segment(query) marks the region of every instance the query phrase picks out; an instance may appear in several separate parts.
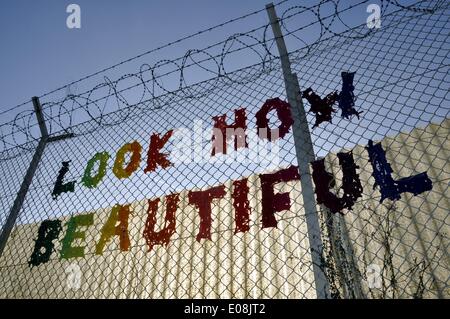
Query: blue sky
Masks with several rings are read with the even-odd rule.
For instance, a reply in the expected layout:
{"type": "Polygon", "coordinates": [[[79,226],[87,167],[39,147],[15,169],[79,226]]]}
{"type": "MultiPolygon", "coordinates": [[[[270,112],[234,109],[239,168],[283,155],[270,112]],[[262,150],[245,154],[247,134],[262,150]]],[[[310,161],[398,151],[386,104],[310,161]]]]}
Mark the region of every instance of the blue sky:
{"type": "MultiPolygon", "coordinates": [[[[96,1],[73,1],[81,6],[82,29],[73,31],[66,27],[66,7],[70,1],[3,1],[0,5],[0,36],[2,43],[0,66],[0,111],[116,63],[203,29],[256,10],[263,9],[267,1],[127,1],[96,1]]],[[[365,145],[368,139],[380,140],[386,135],[393,135],[433,121],[439,121],[448,116],[448,71],[448,34],[433,32],[433,25],[440,32],[445,17],[442,13],[409,20],[410,12],[401,12],[398,16],[404,20],[400,27],[396,27],[396,18],[386,19],[385,29],[366,39],[350,41],[344,37],[334,37],[312,55],[302,58],[299,52],[292,54],[293,68],[299,75],[301,88],[311,87],[322,96],[341,87],[340,73],[345,70],[356,71],[355,83],[358,109],[364,112],[361,120],[343,120],[337,112],[332,124],[326,123],[312,132],[317,157],[359,144],[365,145]]],[[[154,132],[164,133],[169,129],[192,126],[193,121],[200,119],[211,126],[211,117],[226,113],[231,119],[233,110],[242,106],[247,108],[249,127],[254,127],[254,115],[266,99],[285,95],[282,76],[275,71],[245,85],[227,85],[203,98],[187,100],[180,99],[168,105],[167,109],[152,112],[143,107],[145,115],[136,112],[138,119],[129,119],[120,125],[101,128],[98,132],[84,134],[93,123],[85,123],[76,129],[81,133],[74,139],[48,145],[41,169],[34,179],[28,206],[40,205],[43,211],[65,214],[82,208],[87,210],[110,204],[115,200],[122,202],[169,193],[174,185],[190,189],[192,174],[204,177],[196,186],[222,182],[234,178],[260,172],[265,167],[231,165],[214,168],[198,165],[194,167],[184,166],[155,179],[138,175],[129,181],[133,187],[125,184],[108,192],[107,182],[97,190],[109,199],[101,202],[91,200],[95,194],[80,188],[68,202],[51,200],[50,192],[62,160],[73,160],[68,179],[80,179],[87,161],[95,152],[104,150],[114,154],[121,145],[136,139],[147,149],[149,135],[154,132]],[[181,173],[184,182],[170,180],[181,173]],[[145,185],[146,189],[135,190],[136,185],[145,185]],[[158,178],[165,184],[157,185],[158,178]]],[[[225,40],[228,36],[267,24],[267,16],[264,11],[251,17],[143,57],[104,74],[114,80],[125,74],[137,72],[142,63],[154,63],[159,60],[181,57],[189,49],[201,48],[225,40]]],[[[5,172],[0,184],[1,190],[8,198],[1,202],[7,208],[14,197],[23,174],[30,161],[33,152],[26,152],[21,156],[0,162],[0,172],[5,172]]],[[[228,58],[234,69],[260,62],[254,54],[242,52],[228,58]]],[[[364,23],[367,16],[364,4],[341,17],[352,27],[364,23]]],[[[305,13],[288,21],[288,29],[293,30],[315,18],[305,13]]],[[[295,161],[291,140],[287,140],[282,156],[285,166],[295,161]]],[[[103,74],[75,88],[77,94],[103,81],[103,74]]],[[[317,27],[295,34],[307,41],[317,38],[317,27]]],[[[304,45],[292,37],[285,37],[290,51],[304,45]]],[[[47,102],[64,98],[67,92],[63,90],[40,101],[47,102]]],[[[3,123],[24,108],[2,115],[0,123],[3,123]]],[[[193,84],[201,77],[197,70],[188,74],[193,84]]],[[[290,0],[283,8],[312,2],[290,0]]],[[[88,119],[85,111],[74,114],[79,119],[88,119]]],[[[340,1],[342,8],[358,1],[340,1]]],[[[109,169],[110,184],[116,182],[109,169]]],[[[347,29],[339,24],[334,31],[347,29]]],[[[309,123],[313,123],[312,115],[308,114],[309,123]]],[[[203,141],[209,148],[210,139],[203,141]]]]}
{"type": "MultiPolygon", "coordinates": [[[[257,54],[249,50],[227,55],[226,69],[231,71],[252,65],[249,69],[235,72],[231,76],[241,82],[234,82],[225,76],[216,78],[194,66],[186,70],[187,89],[171,93],[160,92],[162,97],[154,100],[147,91],[152,82],[148,81],[145,86],[146,101],[137,103],[141,88],[133,89],[127,97],[133,106],[116,111],[114,103],[118,98],[105,99],[106,111],[111,114],[101,119],[117,123],[113,125],[99,125],[88,117],[97,114],[95,103],[87,103],[88,111],[80,107],[73,111],[76,102],[90,99],[83,92],[105,81],[104,75],[114,81],[127,74],[138,72],[143,63],[153,64],[160,60],[182,57],[187,50],[201,48],[223,41],[233,34],[266,25],[268,21],[265,10],[256,15],[148,55],[89,79],[73,89],[79,95],[65,99],[68,93],[64,89],[41,99],[51,132],[58,131],[58,111],[69,111],[78,125],[67,125],[75,134],[74,138],[48,143],[27,194],[16,224],[24,224],[76,214],[167,195],[185,190],[204,189],[274,170],[274,162],[258,162],[226,161],[233,155],[244,155],[245,148],[219,157],[217,161],[182,163],[152,172],[144,172],[151,134],[184,127],[191,129],[199,119],[205,124],[206,135],[182,146],[189,150],[201,146],[201,152],[210,156],[212,117],[226,114],[229,123],[233,121],[233,110],[246,108],[248,128],[254,128],[256,113],[267,99],[278,97],[285,100],[285,86],[278,58],[271,68],[262,68],[257,54]],[[120,147],[134,140],[142,144],[142,158],[137,169],[129,178],[119,179],[113,173],[114,160],[120,147]],[[106,176],[95,189],[86,188],[81,181],[88,161],[96,152],[109,152],[106,176]],[[70,161],[70,168],[64,181],[75,181],[75,191],[61,194],[56,200],[51,195],[62,161],[70,161]],[[63,100],[62,109],[47,103],[63,100]],[[257,73],[249,81],[242,80],[252,74],[257,73]],[[190,92],[200,92],[199,96],[192,97],[190,92]],[[197,85],[191,84],[208,79],[197,85]]],[[[310,132],[316,158],[368,143],[368,139],[382,142],[390,160],[399,152],[386,137],[409,131],[449,117],[450,50],[449,29],[450,4],[432,16],[390,5],[395,14],[382,16],[382,29],[364,38],[359,38],[360,33],[366,33],[367,3],[380,2],[373,0],[339,0],[339,11],[357,2],[365,2],[349,12],[327,20],[323,11],[323,23],[286,35],[291,31],[318,20],[309,12],[285,20],[285,35],[293,71],[298,73],[301,90],[310,87],[322,97],[342,88],[341,71],[355,71],[356,110],[363,111],[360,119],[342,119],[338,110],[331,123],[324,123],[310,132]],[[334,31],[315,44],[321,27],[334,31]],[[301,49],[314,42],[307,55],[301,49]],[[357,26],[356,32],[343,32],[357,26]]],[[[66,7],[70,1],[49,1],[1,0],[0,5],[0,95],[0,113],[14,105],[119,62],[187,35],[255,10],[263,9],[268,0],[226,0],[142,1],[70,0],[81,6],[82,29],[73,31],[66,27],[66,7]]],[[[4,224],[33,155],[33,147],[25,151],[11,143],[18,155],[8,158],[0,143],[0,227],[4,224]]],[[[292,132],[279,141],[280,151],[276,170],[298,164],[292,132]]],[[[405,163],[394,160],[397,178],[423,172],[422,164],[412,167],[412,160],[405,163]]],[[[373,171],[366,152],[357,156],[358,173],[368,176],[373,171]]],[[[371,177],[363,186],[363,200],[380,201],[371,177]]],[[[290,6],[311,5],[321,0],[290,0],[278,10],[279,17],[290,6]]],[[[4,142],[2,125],[24,108],[0,116],[0,142],[4,142]]],[[[194,228],[196,215],[177,211],[194,228]]],[[[164,146],[170,160],[176,142],[172,139],[164,146]]],[[[227,197],[218,204],[226,214],[233,214],[228,209],[229,190],[227,197]]],[[[164,86],[169,87],[180,80],[175,76],[163,78],[164,86]]],[[[27,242],[19,242],[18,248],[33,244],[35,233],[29,233],[27,242]]],[[[427,168],[435,157],[427,154],[420,158],[427,168]]],[[[300,226],[305,222],[302,210],[294,212],[300,226]]],[[[260,209],[260,191],[250,195],[256,198],[256,210],[260,209]]],[[[134,83],[132,79],[117,82],[120,88],[134,83]]],[[[251,225],[260,228],[260,222],[253,213],[251,225]]],[[[404,5],[421,0],[390,0],[404,5]]],[[[300,192],[289,200],[301,204],[300,192]]],[[[276,116],[271,112],[270,125],[278,124],[276,116]]],[[[340,173],[334,171],[338,186],[342,185],[340,173]]],[[[311,129],[314,119],[310,112],[307,116],[311,129]]],[[[418,146],[419,154],[426,148],[421,140],[418,146]]],[[[216,54],[222,50],[222,45],[210,51],[216,54]]],[[[427,203],[416,208],[421,210],[429,208],[427,203]]],[[[332,13],[334,8],[329,6],[323,10],[332,13]]],[[[250,35],[261,37],[261,30],[250,35]]],[[[63,115],[64,125],[71,119],[63,115]]],[[[300,8],[294,8],[290,13],[298,12],[300,8]]],[[[217,213],[216,222],[222,221],[217,213]]],[[[307,111],[310,105],[304,100],[307,111]]],[[[306,236],[300,228],[299,235],[306,236]]]]}
{"type": "MultiPolygon", "coordinates": [[[[1,94],[0,111],[79,78],[83,76],[179,38],[255,10],[262,9],[269,0],[260,0],[244,1],[234,0],[220,1],[202,0],[184,1],[180,0],[154,1],[137,0],[124,2],[116,0],[76,0],[67,1],[43,0],[37,1],[16,0],[0,2],[0,37],[1,41],[0,78],[0,90],[1,94]],[[66,6],[71,3],[80,4],[82,25],[81,29],[67,29],[66,24],[66,6]]],[[[238,23],[225,30],[230,34],[241,29],[238,23]]],[[[265,15],[258,15],[254,23],[264,24],[265,15]]],[[[201,43],[189,43],[193,46],[206,44],[204,37],[201,43]]],[[[217,39],[206,39],[211,43],[217,39]]]]}

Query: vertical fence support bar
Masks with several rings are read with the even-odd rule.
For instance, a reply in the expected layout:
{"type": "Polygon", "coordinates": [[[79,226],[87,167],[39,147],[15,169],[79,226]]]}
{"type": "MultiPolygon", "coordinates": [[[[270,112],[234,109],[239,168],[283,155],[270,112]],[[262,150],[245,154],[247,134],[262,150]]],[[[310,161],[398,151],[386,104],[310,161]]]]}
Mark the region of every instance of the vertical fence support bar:
{"type": "Polygon", "coordinates": [[[15,224],[20,211],[24,202],[25,198],[33,177],[36,171],[46,145],[48,137],[48,133],[41,107],[38,97],[33,97],[32,100],[35,112],[38,122],[41,134],[41,137],[38,144],[32,159],[16,197],[6,222],[2,229],[0,236],[0,257],[1,257],[13,227],[15,224]]]}
{"type": "Polygon", "coordinates": [[[329,291],[329,285],[322,267],[322,254],[323,246],[321,238],[321,233],[315,197],[313,187],[312,177],[309,164],[315,158],[312,142],[304,108],[301,98],[297,75],[291,71],[291,66],[288,53],[274,5],[270,2],[266,7],[272,29],[280,56],[281,64],[285,83],[287,99],[291,107],[291,111],[294,117],[293,132],[295,147],[299,168],[301,185],[310,247],[311,251],[316,292],[317,298],[327,298],[330,296],[329,291]]]}

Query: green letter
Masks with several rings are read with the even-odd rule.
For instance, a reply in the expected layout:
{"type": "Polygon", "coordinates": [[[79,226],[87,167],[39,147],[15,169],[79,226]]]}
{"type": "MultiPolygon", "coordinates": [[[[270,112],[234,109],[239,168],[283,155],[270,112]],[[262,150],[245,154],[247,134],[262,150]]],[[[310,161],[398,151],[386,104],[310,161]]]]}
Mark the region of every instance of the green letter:
{"type": "Polygon", "coordinates": [[[86,187],[91,188],[95,188],[101,180],[102,180],[106,173],[107,162],[110,156],[107,152],[97,152],[88,162],[82,180],[82,182],[86,187]],[[94,165],[99,160],[99,166],[97,174],[94,176],[90,175],[94,165]]]}
{"type": "Polygon", "coordinates": [[[66,223],[67,227],[66,235],[62,241],[62,248],[60,252],[60,259],[67,259],[71,258],[84,257],[84,246],[72,247],[72,242],[76,239],[85,239],[85,231],[77,231],[77,227],[82,226],[89,226],[93,224],[93,213],[81,215],[74,216],[66,223]]]}

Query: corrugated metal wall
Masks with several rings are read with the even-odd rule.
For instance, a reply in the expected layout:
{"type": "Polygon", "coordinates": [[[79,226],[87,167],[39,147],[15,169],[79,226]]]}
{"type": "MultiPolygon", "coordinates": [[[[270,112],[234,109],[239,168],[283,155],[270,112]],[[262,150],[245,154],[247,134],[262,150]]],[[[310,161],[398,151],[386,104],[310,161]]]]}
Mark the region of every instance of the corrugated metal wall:
{"type": "MultiPolygon", "coordinates": [[[[95,245],[100,236],[100,231],[110,212],[110,207],[95,211],[94,225],[86,229],[85,243],[75,241],[73,245],[85,245],[85,257],[60,261],[59,252],[65,229],[61,233],[49,262],[32,268],[28,265],[39,223],[16,226],[0,264],[1,283],[0,297],[33,298],[204,298],[316,298],[307,235],[300,194],[301,190],[299,181],[278,184],[275,192],[290,192],[291,210],[277,213],[278,228],[261,229],[261,200],[259,176],[251,176],[249,180],[252,212],[249,232],[234,234],[234,213],[231,196],[231,182],[226,183],[227,193],[224,198],[213,202],[212,240],[196,242],[199,220],[197,209],[187,203],[187,190],[181,193],[179,208],[176,213],[176,231],[167,247],[157,246],[149,252],[142,234],[147,212],[147,201],[134,202],[131,207],[132,213],[129,224],[131,248],[128,252],[120,252],[117,235],[101,256],[95,254],[95,245]],[[68,267],[75,262],[81,269],[81,289],[70,289],[68,267]]],[[[449,222],[448,211],[450,170],[447,162],[449,146],[450,119],[441,124],[415,129],[409,134],[402,134],[384,139],[381,145],[386,146],[388,158],[397,177],[403,177],[427,171],[433,182],[433,190],[419,195],[403,194],[401,200],[395,202],[395,209],[388,203],[379,204],[379,192],[373,189],[370,164],[364,146],[357,146],[353,151],[364,189],[364,197],[357,201],[353,211],[330,217],[341,223],[339,230],[347,235],[354,255],[355,267],[361,276],[360,284],[366,297],[404,297],[421,287],[419,281],[428,287],[423,297],[449,297],[449,269],[448,240],[449,222]],[[385,273],[383,279],[387,281],[394,276],[398,283],[385,292],[381,289],[368,289],[365,273],[369,264],[379,264],[385,273]],[[426,263],[422,277],[419,270],[422,261],[426,263]],[[435,160],[426,161],[429,156],[435,160]]],[[[334,172],[339,187],[341,175],[335,154],[326,156],[327,169],[334,172]]],[[[158,215],[158,228],[162,227],[165,212],[160,204],[158,215]]]]}
{"type": "MultiPolygon", "coordinates": [[[[234,234],[234,212],[231,199],[231,182],[226,184],[227,196],[213,202],[213,216],[211,241],[196,242],[199,223],[198,211],[187,203],[187,191],[180,193],[180,204],[176,214],[176,231],[167,247],[156,246],[150,253],[142,235],[147,214],[147,201],[141,201],[131,204],[132,215],[129,222],[131,248],[129,252],[120,252],[118,237],[106,248],[102,256],[95,255],[95,246],[100,236],[100,231],[110,212],[109,208],[95,211],[94,225],[86,229],[85,257],[71,260],[59,260],[60,241],[56,246],[50,262],[31,268],[27,265],[35,243],[30,239],[37,235],[38,223],[16,227],[0,264],[2,280],[1,297],[59,298],[63,297],[110,298],[193,298],[198,297],[219,298],[282,298],[315,298],[315,293],[306,227],[301,207],[300,185],[298,181],[285,183],[276,189],[282,192],[290,191],[292,210],[277,213],[278,228],[261,229],[261,207],[258,175],[249,179],[252,212],[250,230],[245,233],[234,234]],[[68,276],[65,272],[71,263],[76,263],[82,271],[82,287],[78,290],[70,289],[67,284],[68,276]],[[15,248],[18,242],[23,249],[19,251],[15,248]]],[[[159,223],[164,222],[164,213],[160,204],[158,218],[159,223]]],[[[85,244],[75,241],[74,246],[85,244]]],[[[64,235],[64,230],[60,235],[61,240],[64,235]]]]}
{"type": "MultiPolygon", "coordinates": [[[[363,197],[357,200],[352,210],[343,215],[327,216],[333,219],[336,242],[346,249],[347,256],[342,256],[340,267],[349,268],[354,277],[353,285],[359,285],[364,297],[379,298],[407,298],[412,297],[437,298],[450,297],[450,274],[449,241],[450,222],[449,211],[450,188],[450,166],[448,162],[450,155],[450,119],[438,124],[431,124],[423,128],[417,128],[408,133],[401,133],[393,137],[386,137],[381,142],[396,179],[426,172],[433,183],[433,189],[415,196],[411,193],[403,193],[398,201],[385,200],[380,204],[380,192],[373,187],[374,183],[371,166],[368,160],[368,154],[364,146],[358,146],[353,149],[353,153],[363,187],[363,197]],[[368,289],[368,269],[370,265],[379,265],[382,287],[375,289],[368,289]]],[[[337,187],[341,185],[342,175],[336,154],[328,154],[325,161],[328,170],[333,173],[337,181],[337,187]]],[[[346,284],[352,280],[348,278],[346,284]]]]}

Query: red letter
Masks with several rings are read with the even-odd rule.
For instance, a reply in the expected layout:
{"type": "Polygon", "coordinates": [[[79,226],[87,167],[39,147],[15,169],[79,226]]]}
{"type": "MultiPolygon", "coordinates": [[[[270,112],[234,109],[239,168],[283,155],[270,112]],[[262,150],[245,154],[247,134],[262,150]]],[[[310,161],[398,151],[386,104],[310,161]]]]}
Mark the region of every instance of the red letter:
{"type": "Polygon", "coordinates": [[[178,207],[179,198],[179,194],[171,194],[166,197],[166,211],[164,228],[158,232],[154,230],[156,223],[156,214],[158,206],[160,199],[158,198],[154,200],[148,200],[149,205],[147,214],[148,214],[143,234],[150,251],[151,251],[154,245],[167,245],[169,242],[171,237],[175,232],[176,221],[175,217],[175,213],[178,207]]]}
{"type": "Polygon", "coordinates": [[[235,230],[235,234],[239,232],[247,232],[249,229],[249,216],[251,211],[248,198],[249,187],[247,185],[247,179],[242,179],[244,180],[234,181],[233,184],[234,188],[232,196],[233,198],[233,204],[235,211],[235,222],[236,226],[235,230]]]}
{"type": "Polygon", "coordinates": [[[318,204],[323,204],[334,213],[342,213],[343,208],[351,209],[358,198],[362,196],[362,186],[359,177],[355,170],[359,167],[355,164],[352,152],[351,151],[347,153],[339,153],[337,154],[342,170],[343,178],[342,182],[343,196],[339,198],[337,195],[333,194],[329,189],[335,185],[335,180],[332,174],[328,173],[325,169],[324,159],[317,160],[311,163],[313,170],[312,176],[315,184],[315,191],[318,204]]]}
{"type": "Polygon", "coordinates": [[[200,241],[200,239],[205,238],[211,240],[211,226],[212,222],[211,213],[211,204],[212,200],[218,198],[222,198],[225,194],[225,186],[220,186],[214,187],[204,191],[193,191],[189,192],[188,196],[189,200],[189,204],[195,205],[199,211],[200,219],[200,228],[196,238],[197,241],[200,241]]]}
{"type": "Polygon", "coordinates": [[[147,160],[147,166],[144,170],[144,173],[150,172],[155,170],[158,164],[163,168],[170,167],[171,163],[167,158],[168,153],[161,153],[160,151],[164,146],[172,135],[174,130],[169,130],[161,139],[158,133],[156,133],[151,136],[150,143],[147,160]]]}
{"type": "Polygon", "coordinates": [[[259,175],[261,180],[262,196],[262,228],[273,227],[277,227],[277,222],[274,216],[274,213],[284,210],[290,209],[290,202],[289,193],[282,193],[274,194],[273,186],[280,182],[288,182],[294,180],[299,180],[300,178],[297,167],[295,165],[272,174],[263,174],[259,175]]]}
{"type": "Polygon", "coordinates": [[[229,126],[226,122],[226,115],[219,116],[213,117],[214,122],[214,133],[212,139],[212,144],[213,146],[211,155],[213,156],[217,153],[221,153],[226,154],[227,147],[226,143],[229,138],[234,135],[235,137],[234,142],[234,149],[236,150],[243,147],[248,147],[246,139],[245,131],[247,127],[246,124],[246,116],[245,109],[244,108],[235,110],[235,123],[229,126]],[[219,137],[215,134],[222,134],[219,137]]]}
{"type": "MultiPolygon", "coordinates": [[[[279,138],[283,138],[289,131],[290,128],[294,122],[291,115],[289,103],[285,102],[278,98],[269,99],[265,102],[261,108],[256,114],[258,133],[262,129],[268,129],[269,124],[269,120],[267,118],[267,114],[271,111],[275,109],[278,117],[281,122],[280,126],[278,127],[279,131],[279,138]]],[[[267,131],[267,140],[272,141],[276,139],[272,137],[272,130],[267,131]]]]}

